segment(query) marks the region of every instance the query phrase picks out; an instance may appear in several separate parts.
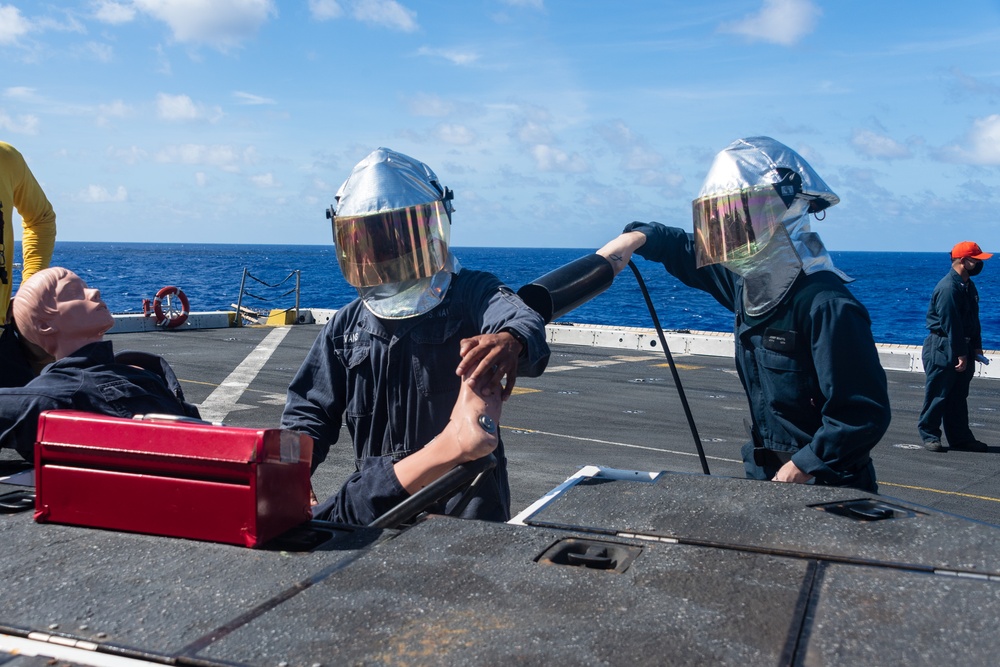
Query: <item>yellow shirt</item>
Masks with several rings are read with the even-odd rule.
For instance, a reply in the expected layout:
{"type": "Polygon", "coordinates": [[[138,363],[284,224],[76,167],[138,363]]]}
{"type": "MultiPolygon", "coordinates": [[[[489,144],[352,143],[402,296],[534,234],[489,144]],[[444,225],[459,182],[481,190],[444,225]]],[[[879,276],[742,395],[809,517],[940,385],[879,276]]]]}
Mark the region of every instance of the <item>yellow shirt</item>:
{"type": "Polygon", "coordinates": [[[17,210],[23,221],[22,246],[22,281],[50,264],[53,252],[56,234],[55,213],[50,203],[19,152],[7,143],[0,142],[0,223],[3,229],[2,244],[3,263],[6,270],[7,281],[0,283],[0,325],[11,296],[14,245],[13,210],[17,210]]]}

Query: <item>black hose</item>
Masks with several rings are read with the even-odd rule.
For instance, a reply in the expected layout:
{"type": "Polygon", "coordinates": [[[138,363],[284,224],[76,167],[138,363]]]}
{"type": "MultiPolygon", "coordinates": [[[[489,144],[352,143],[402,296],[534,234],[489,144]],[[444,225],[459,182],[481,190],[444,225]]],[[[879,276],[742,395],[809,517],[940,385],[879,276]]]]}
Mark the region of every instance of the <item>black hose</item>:
{"type": "Polygon", "coordinates": [[[636,265],[630,260],[629,265],[641,289],[662,347],[666,356],[679,397],[693,436],[695,445],[704,474],[709,475],[710,473],[703,447],[674,362],[646,286],[636,265]]]}

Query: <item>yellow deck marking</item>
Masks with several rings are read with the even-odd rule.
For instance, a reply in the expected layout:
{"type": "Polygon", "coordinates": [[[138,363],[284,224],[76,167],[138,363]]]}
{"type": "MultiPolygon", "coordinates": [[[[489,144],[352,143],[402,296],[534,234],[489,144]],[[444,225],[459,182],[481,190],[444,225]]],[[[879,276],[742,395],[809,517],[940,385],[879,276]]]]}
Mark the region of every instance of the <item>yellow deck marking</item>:
{"type": "MultiPolygon", "coordinates": [[[[683,364],[679,364],[675,363],[675,368],[683,370],[699,370],[705,367],[698,365],[683,364]]],[[[669,363],[666,362],[664,363],[653,364],[657,367],[669,367],[669,363]]]]}
{"type": "Polygon", "coordinates": [[[878,483],[880,485],[917,490],[946,495],[950,495],[980,500],[995,502],[1000,502],[1000,498],[970,494],[960,492],[940,490],[926,487],[902,484],[886,482],[879,480],[878,483]]]}

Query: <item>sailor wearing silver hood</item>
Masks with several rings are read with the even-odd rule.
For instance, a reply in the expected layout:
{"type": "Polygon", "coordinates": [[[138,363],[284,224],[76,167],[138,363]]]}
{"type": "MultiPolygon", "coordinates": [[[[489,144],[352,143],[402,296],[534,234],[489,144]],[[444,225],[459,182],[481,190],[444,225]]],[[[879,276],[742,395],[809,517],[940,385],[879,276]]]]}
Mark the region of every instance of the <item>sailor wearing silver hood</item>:
{"type": "Polygon", "coordinates": [[[717,155],[693,206],[693,234],[657,223],[630,223],[622,234],[598,251],[619,272],[634,253],[661,264],[684,284],[706,291],[734,314],[736,364],[752,413],[751,440],[742,449],[746,475],[756,479],[853,487],[876,493],[878,487],[870,453],[888,427],[890,415],[885,374],[878,359],[867,311],[843,284],[851,280],[835,266],[820,239],[809,227],[809,217],[839,203],[839,199],[799,154],[768,136],[736,140],[717,155]]]}
{"type": "MultiPolygon", "coordinates": [[[[339,310],[320,334],[289,387],[281,426],[308,434],[314,439],[313,470],[326,458],[331,445],[337,441],[345,418],[354,444],[356,470],[337,495],[326,518],[345,523],[366,525],[415,491],[396,475],[395,465],[432,442],[448,425],[463,381],[482,389],[502,385],[502,398],[509,396],[518,375],[537,376],[544,370],[549,354],[542,319],[492,274],[462,268],[449,249],[453,194],[423,162],[381,147],[357,164],[337,193],[337,204],[326,213],[332,224],[338,262],[346,280],[357,289],[360,297],[339,310]]],[[[494,451],[498,461],[460,516],[502,521],[510,518],[508,480],[502,438],[494,451]]]]}

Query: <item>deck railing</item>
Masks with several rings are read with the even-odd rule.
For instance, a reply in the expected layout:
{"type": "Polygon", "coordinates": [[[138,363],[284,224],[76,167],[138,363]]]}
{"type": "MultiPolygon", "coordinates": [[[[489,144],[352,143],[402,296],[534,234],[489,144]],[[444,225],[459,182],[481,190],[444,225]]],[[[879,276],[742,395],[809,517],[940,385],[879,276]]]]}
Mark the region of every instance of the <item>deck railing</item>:
{"type": "Polygon", "coordinates": [[[248,269],[244,267],[238,301],[235,305],[237,313],[237,326],[242,326],[246,322],[257,324],[262,316],[266,319],[273,316],[277,313],[288,313],[294,311],[293,323],[300,322],[300,270],[294,270],[278,283],[270,283],[250,273],[248,269]],[[247,308],[244,304],[244,296],[262,303],[267,303],[281,300],[294,293],[294,305],[283,309],[268,308],[267,314],[257,312],[256,309],[247,308]],[[249,280],[253,284],[261,286],[265,290],[258,293],[249,291],[247,285],[249,280]],[[294,286],[279,294],[277,291],[283,288],[294,276],[294,286]]]}

